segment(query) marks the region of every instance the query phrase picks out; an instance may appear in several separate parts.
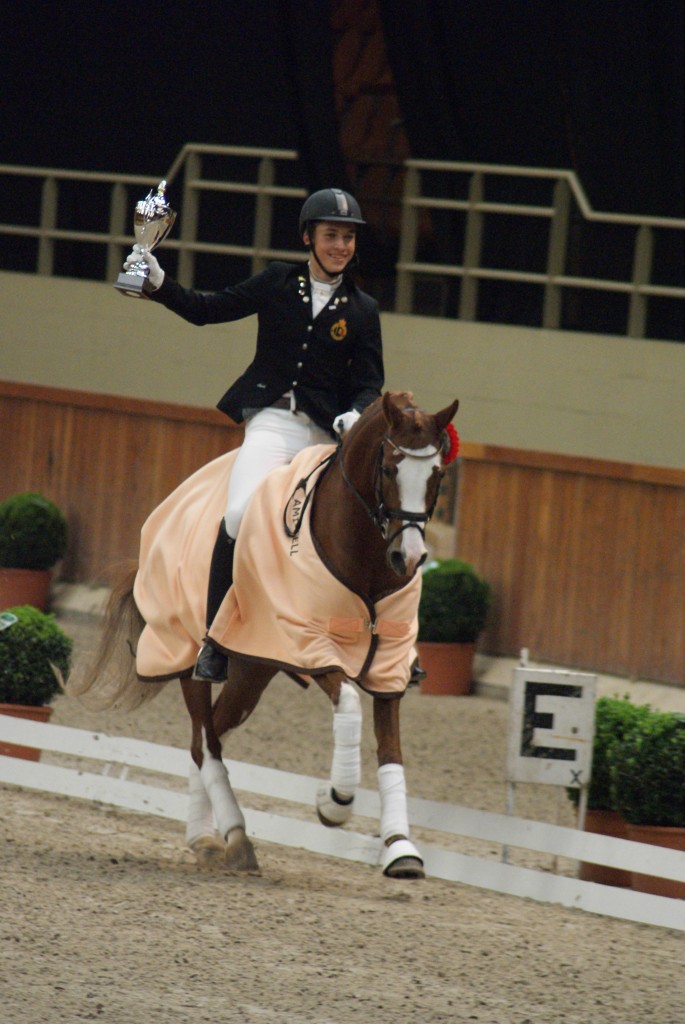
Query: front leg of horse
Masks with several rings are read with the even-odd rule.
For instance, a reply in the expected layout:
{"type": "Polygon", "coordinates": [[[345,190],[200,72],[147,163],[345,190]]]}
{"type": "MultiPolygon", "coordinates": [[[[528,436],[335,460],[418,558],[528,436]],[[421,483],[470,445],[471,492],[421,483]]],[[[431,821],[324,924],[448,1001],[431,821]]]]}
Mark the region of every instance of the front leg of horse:
{"type": "Polygon", "coordinates": [[[215,728],[211,703],[211,689],[210,684],[193,680],[182,680],[182,688],[192,722],[191,754],[193,761],[189,778],[190,799],[186,838],[200,865],[204,867],[224,866],[234,871],[252,874],[260,874],[254,849],[245,832],[245,820],[232,789],[227,770],[223,762],[221,744],[215,728]]]}
{"type": "Polygon", "coordinates": [[[326,827],[338,827],[346,823],[352,816],[354,797],[361,775],[361,764],[360,749],[362,722],[361,702],[356,688],[341,675],[333,674],[316,679],[318,683],[334,704],[333,725],[334,747],[331,770],[330,783],[323,783],[317,791],[316,806],[319,819],[326,827]]]}
{"type": "Polygon", "coordinates": [[[380,833],[385,846],[382,866],[384,874],[392,878],[419,879],[425,877],[422,859],[419,852],[410,839],[405,777],[400,744],[399,713],[399,700],[391,700],[374,697],[374,724],[378,748],[378,781],[381,806],[380,833]]]}

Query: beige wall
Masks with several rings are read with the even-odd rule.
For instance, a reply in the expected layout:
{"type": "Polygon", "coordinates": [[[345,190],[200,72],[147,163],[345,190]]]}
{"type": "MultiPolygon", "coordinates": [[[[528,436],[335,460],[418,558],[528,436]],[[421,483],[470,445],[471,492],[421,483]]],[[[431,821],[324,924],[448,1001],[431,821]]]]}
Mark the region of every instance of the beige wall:
{"type": "MultiPolygon", "coordinates": [[[[662,342],[383,314],[387,387],[413,390],[419,404],[434,412],[457,396],[462,403],[456,422],[464,440],[653,465],[685,467],[685,345],[662,342]]],[[[197,329],[152,303],[122,297],[108,284],[0,272],[0,379],[212,407],[232,380],[252,358],[256,329],[253,318],[233,324],[197,329]]]]}

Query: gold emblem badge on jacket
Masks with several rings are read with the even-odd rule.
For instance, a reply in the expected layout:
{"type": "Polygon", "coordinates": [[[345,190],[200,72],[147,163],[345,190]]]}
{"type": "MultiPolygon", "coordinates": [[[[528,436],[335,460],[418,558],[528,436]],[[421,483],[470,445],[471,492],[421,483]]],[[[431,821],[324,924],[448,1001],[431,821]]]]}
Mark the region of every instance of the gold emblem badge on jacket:
{"type": "Polygon", "coordinates": [[[339,341],[344,339],[347,334],[347,325],[345,319],[341,319],[332,325],[330,330],[330,334],[333,340],[339,341]]]}

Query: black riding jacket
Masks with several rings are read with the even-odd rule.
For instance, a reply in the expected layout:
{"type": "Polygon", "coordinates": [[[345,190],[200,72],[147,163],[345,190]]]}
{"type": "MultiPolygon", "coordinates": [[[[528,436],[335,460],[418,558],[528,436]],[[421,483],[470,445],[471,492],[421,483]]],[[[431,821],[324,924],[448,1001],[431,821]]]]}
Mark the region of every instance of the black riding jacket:
{"type": "Polygon", "coordinates": [[[200,325],[228,322],[256,314],[258,318],[257,346],[253,361],[218,402],[218,408],[239,424],[244,418],[244,410],[268,407],[287,391],[294,391],[297,406],[322,428],[332,433],[332,423],[336,416],[352,408],[360,411],[381,394],[384,380],[380,319],[377,302],[358,288],[347,274],[317,318],[313,318],[309,271],[306,264],[298,265],[278,261],[270,263],[265,270],[238,284],[222,291],[205,293],[184,288],[167,274],[161,287],[148,295],[193,324],[200,325]]]}

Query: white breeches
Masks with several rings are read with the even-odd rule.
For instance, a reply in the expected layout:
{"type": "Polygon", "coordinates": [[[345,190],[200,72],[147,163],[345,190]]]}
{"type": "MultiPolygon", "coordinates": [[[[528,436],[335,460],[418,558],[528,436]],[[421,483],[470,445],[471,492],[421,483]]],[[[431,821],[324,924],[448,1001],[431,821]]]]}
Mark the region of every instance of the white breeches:
{"type": "Polygon", "coordinates": [[[272,469],[288,464],[299,451],[311,445],[332,443],[332,437],[317,425],[303,412],[292,413],[286,409],[275,409],[270,407],[260,410],[247,420],[244,440],[235,461],[229,485],[225,518],[226,527],[229,537],[236,538],[246,507],[256,487],[272,469]]]}

